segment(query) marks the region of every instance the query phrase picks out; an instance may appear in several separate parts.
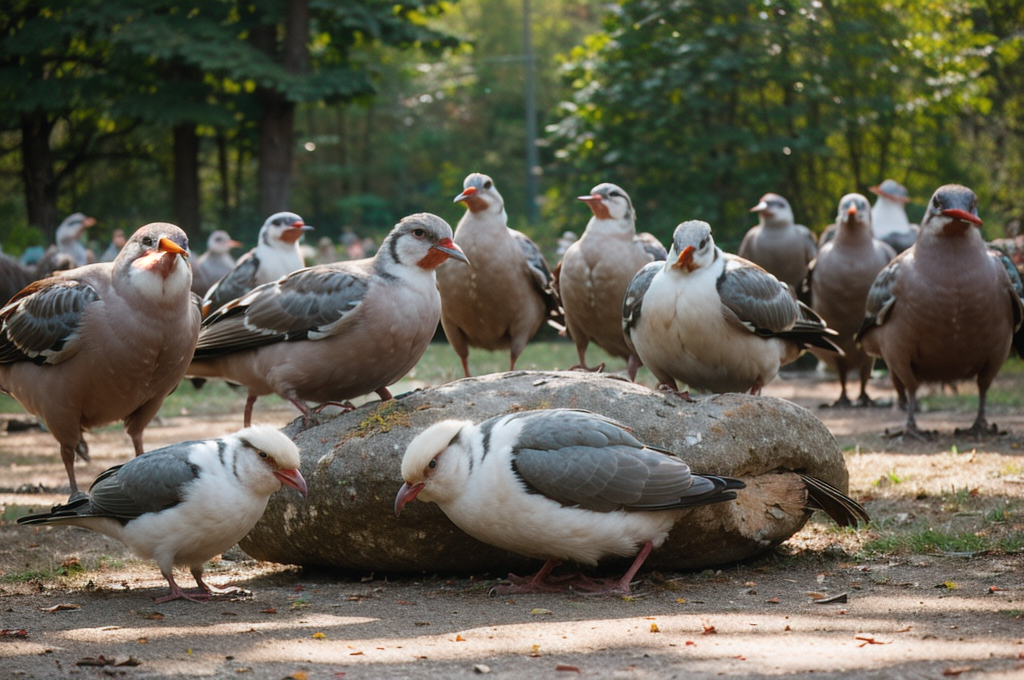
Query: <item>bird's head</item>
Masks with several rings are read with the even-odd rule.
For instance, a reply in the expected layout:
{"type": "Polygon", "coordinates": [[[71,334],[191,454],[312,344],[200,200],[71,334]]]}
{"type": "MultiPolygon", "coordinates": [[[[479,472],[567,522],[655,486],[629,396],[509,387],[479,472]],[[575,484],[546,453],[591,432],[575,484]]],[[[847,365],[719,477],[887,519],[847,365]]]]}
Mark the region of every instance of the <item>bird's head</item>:
{"type": "Polygon", "coordinates": [[[679,224],[674,231],[672,245],[666,263],[668,269],[688,273],[712,263],[715,259],[716,247],[712,238],[710,224],[695,219],[679,224]]]}
{"type": "Polygon", "coordinates": [[[232,435],[244,448],[242,455],[246,456],[246,463],[252,471],[249,481],[256,487],[266,492],[268,496],[283,485],[291,487],[297,491],[305,498],[308,494],[307,485],[299,470],[300,464],[299,450],[293,441],[278,429],[267,425],[247,427],[232,435]]]}
{"type": "Polygon", "coordinates": [[[468,259],[458,245],[454,243],[452,229],[445,220],[431,213],[418,213],[403,218],[392,230],[378,249],[376,260],[384,266],[392,264],[415,266],[431,272],[438,266],[450,258],[468,264],[468,259]]]}
{"type": "Polygon", "coordinates": [[[612,220],[619,221],[624,220],[631,223],[635,220],[634,212],[630,197],[624,190],[612,183],[604,183],[594,186],[589,195],[577,197],[578,199],[587,203],[596,218],[600,220],[612,220]]]}
{"type": "Polygon", "coordinates": [[[908,190],[901,184],[895,180],[886,178],[883,182],[876,186],[869,187],[869,190],[880,198],[895,202],[901,204],[905,204],[910,201],[908,190]]]}
{"type": "Polygon", "coordinates": [[[922,232],[934,235],[951,236],[964,234],[974,227],[981,227],[982,221],[978,215],[977,197],[973,191],[967,187],[956,184],[949,184],[938,188],[931,198],[921,223],[922,232]]]}
{"type": "Polygon", "coordinates": [[[306,225],[299,215],[289,212],[279,212],[267,218],[260,231],[259,241],[273,247],[284,248],[293,246],[304,233],[313,230],[312,226],[306,225]]]}
{"type": "Polygon", "coordinates": [[[418,497],[422,500],[443,503],[456,497],[460,492],[468,475],[468,443],[465,430],[473,425],[469,421],[447,420],[435,424],[420,433],[408,446],[402,461],[402,474],[404,482],[395,499],[395,512],[398,517],[407,503],[418,497]]]}
{"type": "Polygon", "coordinates": [[[80,238],[84,230],[96,224],[96,219],[85,215],[84,213],[77,212],[66,217],[58,227],[55,233],[55,240],[59,243],[74,241],[80,238]]]}
{"type": "Polygon", "coordinates": [[[187,287],[191,285],[191,270],[183,261],[190,256],[187,236],[183,230],[173,224],[157,222],[146,225],[137,230],[125,244],[115,259],[114,264],[115,270],[128,267],[134,272],[146,272],[159,274],[159,284],[162,290],[165,281],[171,278],[188,277],[187,287]]]}
{"type": "Polygon", "coordinates": [[[207,251],[219,255],[227,254],[231,249],[242,246],[242,243],[235,240],[224,230],[216,230],[208,236],[207,247],[207,251]]]}
{"type": "Polygon", "coordinates": [[[763,195],[757,204],[750,209],[750,211],[758,214],[760,223],[767,225],[776,225],[785,226],[793,223],[794,219],[792,209],[788,201],[780,195],[773,193],[768,193],[763,195]]]}
{"type": "Polygon", "coordinates": [[[472,214],[489,210],[504,211],[503,199],[497,189],[491,177],[481,173],[472,173],[465,178],[463,191],[453,199],[453,203],[464,202],[472,214]]]}
{"type": "Polygon", "coordinates": [[[844,195],[839,202],[836,223],[841,229],[846,228],[850,229],[865,226],[870,230],[872,219],[869,202],[863,195],[856,193],[844,195]]]}

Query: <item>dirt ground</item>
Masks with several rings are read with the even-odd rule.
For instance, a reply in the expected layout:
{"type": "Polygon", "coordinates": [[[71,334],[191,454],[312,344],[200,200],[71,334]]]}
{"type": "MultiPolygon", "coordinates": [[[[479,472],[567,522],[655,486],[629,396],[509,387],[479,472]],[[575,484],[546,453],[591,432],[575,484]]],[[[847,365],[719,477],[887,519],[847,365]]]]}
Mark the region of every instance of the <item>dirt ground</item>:
{"type": "MultiPolygon", "coordinates": [[[[925,413],[919,423],[942,434],[930,443],[886,439],[880,432],[901,425],[902,413],[889,409],[818,409],[838,395],[838,382],[814,373],[787,373],[764,391],[809,407],[834,433],[847,456],[853,496],[863,501],[875,520],[870,530],[839,531],[818,516],[781,548],[757,560],[702,573],[642,573],[632,597],[561,595],[488,596],[488,586],[499,576],[337,574],[253,561],[235,547],[208,570],[212,583],[240,585],[254,594],[199,604],[182,601],[153,605],[167,587],[154,565],[137,560],[119,543],[77,528],[15,526],[15,517],[65,499],[66,483],[51,436],[34,429],[0,436],[0,652],[0,678],[103,677],[152,678],[457,678],[487,674],[503,678],[754,678],[798,674],[830,678],[1024,678],[1024,448],[1024,413],[1009,407],[990,407],[990,418],[1011,433],[981,442],[952,437],[953,427],[970,425],[974,413],[962,410],[925,413]],[[926,539],[936,531],[977,538],[980,549],[930,548],[926,539]],[[881,542],[896,536],[924,537],[916,547],[881,542]]],[[[147,430],[147,447],[234,431],[239,416],[168,418],[147,430]]],[[[130,455],[128,439],[115,427],[91,436],[93,462],[78,469],[84,480],[130,455]]],[[[282,408],[258,411],[256,421],[284,425],[294,413],[282,408]]],[[[1024,376],[1000,378],[1004,390],[1024,389],[1024,376]]],[[[872,395],[892,399],[892,391],[879,379],[872,395]]]]}

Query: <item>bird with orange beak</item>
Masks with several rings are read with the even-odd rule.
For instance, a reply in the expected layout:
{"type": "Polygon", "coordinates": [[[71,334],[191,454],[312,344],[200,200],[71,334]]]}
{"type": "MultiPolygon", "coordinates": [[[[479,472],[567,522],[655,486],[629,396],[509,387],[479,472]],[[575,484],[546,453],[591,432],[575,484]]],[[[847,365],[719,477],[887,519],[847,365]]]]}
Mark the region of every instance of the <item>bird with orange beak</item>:
{"type": "Polygon", "coordinates": [[[0,312],[0,389],[16,398],[28,412],[38,415],[59,443],[73,496],[78,490],[74,467],[76,453],[88,461],[88,449],[83,437],[83,430],[123,419],[137,456],[143,452],[142,432],[169,393],[177,386],[190,362],[199,332],[200,314],[191,294],[191,269],[185,260],[189,255],[187,235],[178,227],[165,223],[153,223],[136,230],[113,262],[87,265],[33,283],[12,298],[0,312]]]}

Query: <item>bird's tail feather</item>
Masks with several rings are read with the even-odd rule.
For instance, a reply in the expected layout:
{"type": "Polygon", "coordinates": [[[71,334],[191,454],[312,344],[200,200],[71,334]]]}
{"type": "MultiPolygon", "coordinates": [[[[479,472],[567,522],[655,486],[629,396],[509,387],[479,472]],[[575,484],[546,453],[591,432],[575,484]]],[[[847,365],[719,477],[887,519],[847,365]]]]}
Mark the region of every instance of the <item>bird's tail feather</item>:
{"type": "Polygon", "coordinates": [[[862,522],[866,523],[870,521],[870,517],[864,507],[838,489],[820,479],[804,474],[800,475],[807,488],[807,507],[814,509],[820,509],[830,516],[840,526],[849,526],[862,522]]]}
{"type": "Polygon", "coordinates": [[[17,524],[44,524],[56,522],[66,519],[79,517],[78,510],[83,506],[89,503],[89,498],[84,494],[76,498],[65,504],[54,505],[48,513],[42,513],[26,515],[17,519],[17,524]]]}

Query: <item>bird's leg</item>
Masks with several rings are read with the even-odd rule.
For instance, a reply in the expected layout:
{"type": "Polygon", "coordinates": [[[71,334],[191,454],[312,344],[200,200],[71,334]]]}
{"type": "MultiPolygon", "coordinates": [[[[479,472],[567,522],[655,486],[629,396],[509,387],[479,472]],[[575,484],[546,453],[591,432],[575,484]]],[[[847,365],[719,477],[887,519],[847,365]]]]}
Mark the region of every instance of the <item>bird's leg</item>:
{"type": "Polygon", "coordinates": [[[958,435],[972,436],[979,439],[987,435],[1001,434],[995,424],[989,425],[985,417],[985,407],[987,390],[979,390],[979,407],[977,416],[971,428],[965,429],[956,428],[953,434],[958,435]]]}
{"type": "Polygon", "coordinates": [[[631,566],[619,581],[617,587],[614,592],[621,592],[628,595],[630,592],[630,583],[654,547],[651,541],[647,541],[639,553],[631,566]]]}
{"type": "Polygon", "coordinates": [[[566,586],[562,584],[566,579],[559,579],[554,583],[548,581],[548,577],[553,569],[562,563],[561,559],[549,558],[535,575],[529,579],[512,574],[508,574],[509,585],[494,586],[490,591],[490,595],[520,593],[555,592],[565,592],[566,586]]]}
{"type": "Polygon", "coordinates": [[[627,360],[627,370],[631,381],[635,382],[637,373],[642,364],[642,362],[636,354],[630,354],[627,360]]]}
{"type": "Polygon", "coordinates": [[[243,423],[244,427],[249,427],[251,424],[253,407],[258,396],[250,392],[247,397],[244,410],[243,423]]]}
{"type": "Polygon", "coordinates": [[[78,457],[82,459],[83,461],[88,462],[91,460],[89,452],[88,444],[82,438],[75,447],[75,451],[78,457]]]}
{"type": "Polygon", "coordinates": [[[461,362],[464,372],[466,378],[472,377],[470,371],[468,364],[468,354],[460,357],[461,362]]]}
{"type": "Polygon", "coordinates": [[[136,458],[144,453],[142,438],[142,433],[138,432],[131,435],[131,438],[136,458]]]}
{"type": "Polygon", "coordinates": [[[171,570],[161,570],[171,589],[168,594],[154,598],[154,604],[160,604],[175,600],[182,599],[194,602],[203,602],[211,600],[210,594],[206,592],[194,594],[184,591],[175,581],[171,570]]]}
{"type": "Polygon", "coordinates": [[[761,391],[763,384],[758,380],[752,385],[749,391],[749,394],[755,396],[761,396],[761,391]]]}
{"type": "Polygon", "coordinates": [[[203,571],[202,567],[191,567],[191,572],[199,588],[212,595],[248,594],[248,591],[239,587],[231,586],[224,588],[215,587],[205,582],[202,577],[203,571]]]}
{"type": "Polygon", "coordinates": [[[864,364],[859,372],[860,384],[860,394],[854,405],[860,407],[871,407],[875,406],[875,402],[866,394],[866,385],[869,380],[874,361],[864,364]]]}
{"type": "Polygon", "coordinates": [[[375,390],[376,394],[380,397],[381,401],[387,401],[392,399],[393,397],[389,390],[388,390],[386,386],[375,390]]]}
{"type": "Polygon", "coordinates": [[[696,401],[692,398],[688,389],[684,391],[679,391],[676,381],[670,377],[658,383],[658,390],[669,392],[687,402],[692,403],[696,401]]]}
{"type": "Polygon", "coordinates": [[[69,480],[71,493],[69,497],[74,497],[78,492],[78,488],[74,468],[76,448],[61,444],[60,449],[61,457],[65,467],[69,480]]]}

